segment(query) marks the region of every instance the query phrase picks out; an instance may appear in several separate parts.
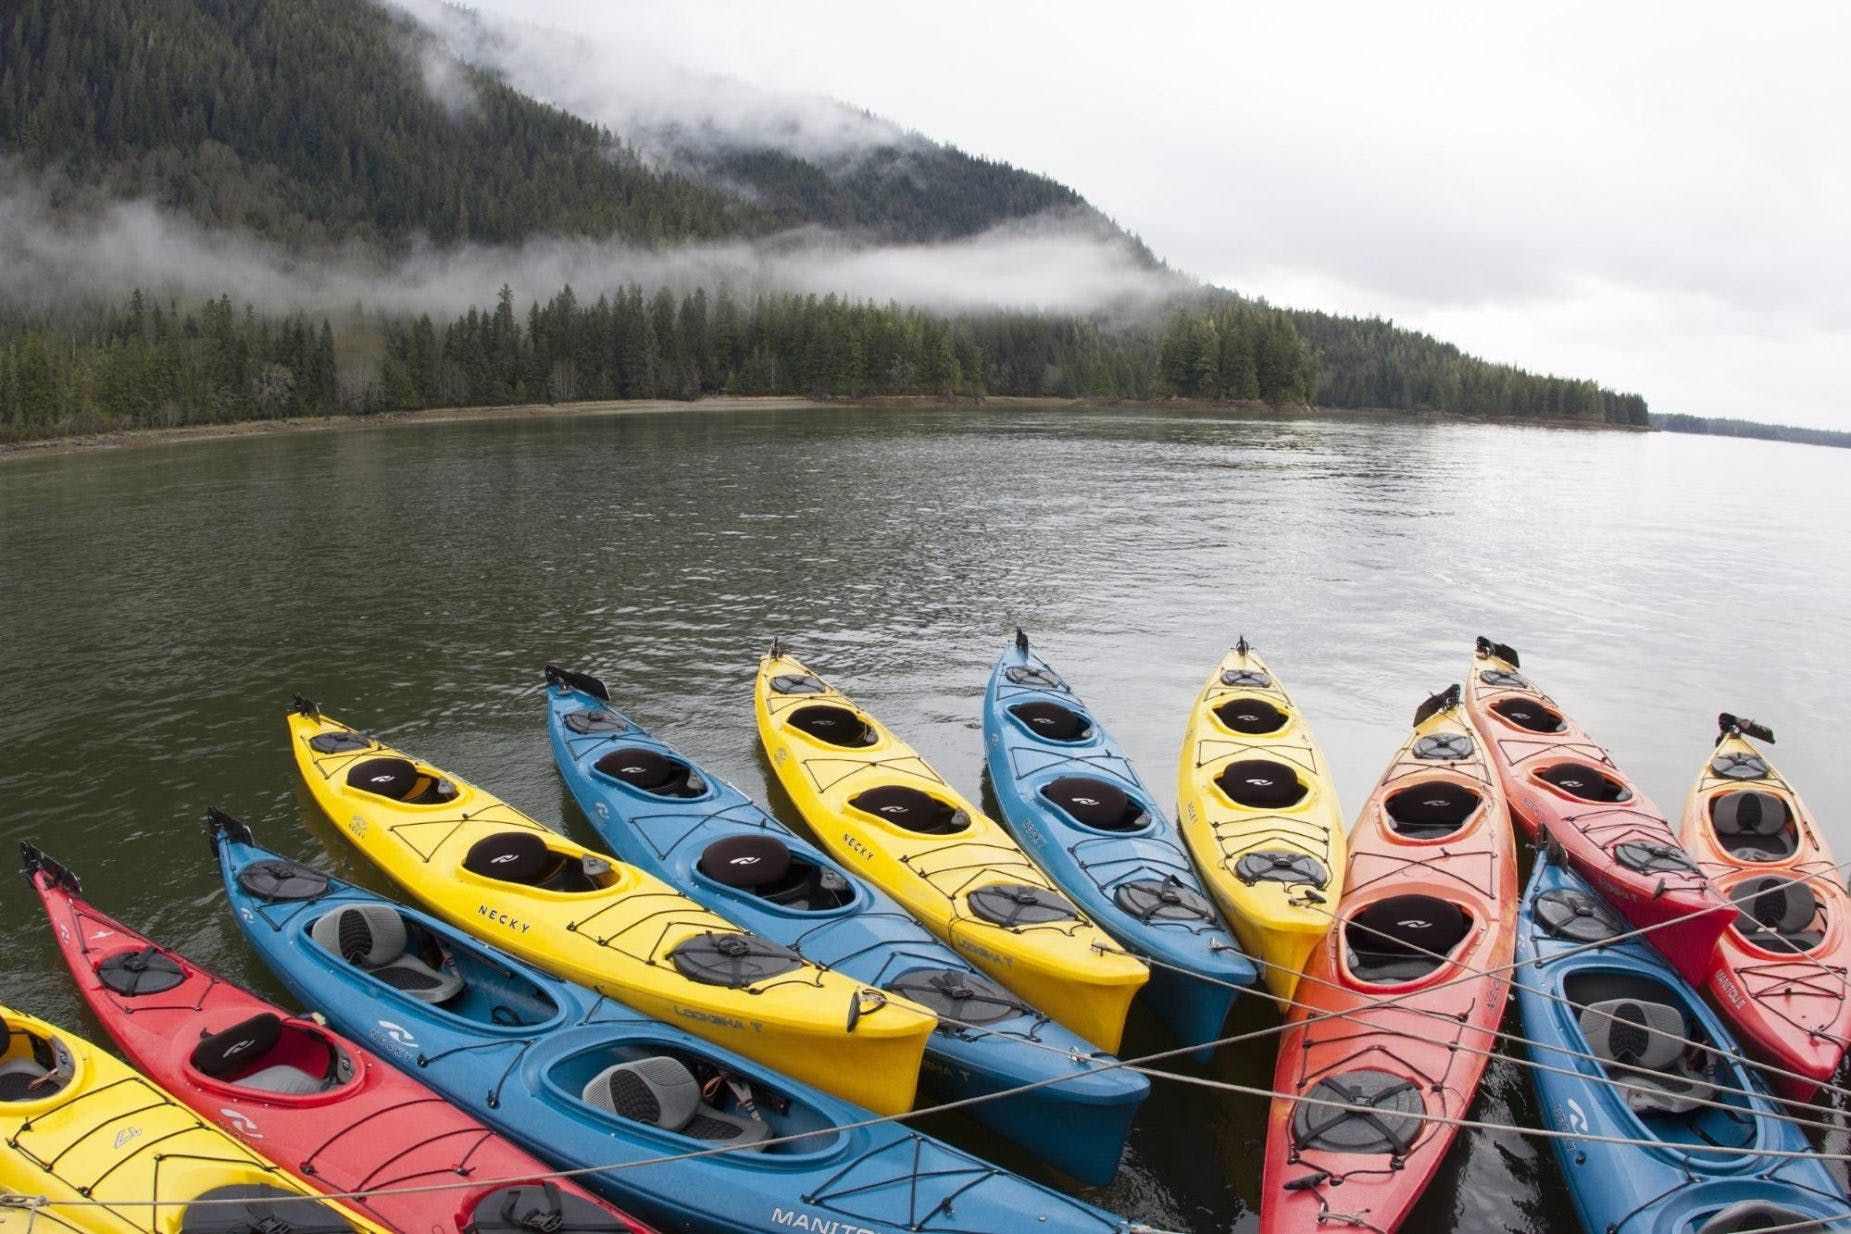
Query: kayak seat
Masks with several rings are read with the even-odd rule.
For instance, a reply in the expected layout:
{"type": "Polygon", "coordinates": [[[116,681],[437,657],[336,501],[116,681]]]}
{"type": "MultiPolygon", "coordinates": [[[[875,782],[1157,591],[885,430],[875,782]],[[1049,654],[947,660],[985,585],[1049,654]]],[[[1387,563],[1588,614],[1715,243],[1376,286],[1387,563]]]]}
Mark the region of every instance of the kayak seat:
{"type": "Polygon", "coordinates": [[[1390,826],[1399,835],[1412,839],[1433,839],[1455,834],[1482,805],[1479,795],[1466,787],[1447,781],[1435,781],[1430,783],[1412,785],[1388,796],[1382,805],[1390,826]]]}
{"type": "Polygon", "coordinates": [[[1587,765],[1575,763],[1562,763],[1543,769],[1535,774],[1546,782],[1581,800],[1599,803],[1618,803],[1630,800],[1633,795],[1631,790],[1617,780],[1587,765]]]}
{"type": "Polygon", "coordinates": [[[1642,998],[1622,997],[1587,1004],[1578,1015],[1579,1026],[1591,1052],[1603,1062],[1610,1076],[1631,1087],[1619,1090],[1631,1111],[1642,1116],[1683,1116],[1701,1108],[1701,1103],[1713,1098],[1717,1090],[1711,1079],[1709,1059],[1686,1043],[1693,1033],[1683,1011],[1672,1005],[1642,998]]]}
{"type": "Polygon", "coordinates": [[[1354,978],[1367,984],[1398,984],[1419,979],[1439,970],[1470,932],[1473,918],[1457,905],[1434,896],[1404,895],[1378,900],[1345,917],[1346,964],[1354,978]]]}
{"type": "Polygon", "coordinates": [[[581,1094],[587,1103],[621,1117],[699,1139],[731,1143],[749,1149],[772,1134],[764,1121],[726,1112],[704,1100],[701,1086],[683,1062],[663,1054],[611,1066],[590,1080],[581,1094]]]}
{"type": "Polygon", "coordinates": [[[506,831],[489,835],[476,842],[464,857],[463,865],[466,870],[484,877],[556,892],[579,893],[601,889],[611,868],[608,862],[592,854],[585,854],[576,861],[551,849],[540,835],[531,831],[506,831]]]}
{"type": "Polygon", "coordinates": [[[1264,700],[1252,698],[1236,698],[1215,706],[1214,713],[1221,724],[1235,732],[1251,735],[1258,735],[1276,732],[1287,724],[1289,717],[1279,708],[1264,700]]]}
{"type": "Polygon", "coordinates": [[[1729,890],[1728,896],[1739,907],[1735,927],[1749,943],[1770,951],[1801,953],[1817,948],[1824,938],[1819,903],[1813,891],[1805,882],[1767,875],[1738,884],[1729,890]]]}
{"type": "Polygon", "coordinates": [[[609,752],[595,762],[595,771],[657,797],[684,799],[701,797],[708,791],[708,786],[689,764],[649,749],[630,747],[609,752]]]}
{"type": "Polygon", "coordinates": [[[235,1184],[204,1191],[183,1212],[177,1234],[352,1234],[353,1227],[319,1201],[268,1184],[235,1184]]]}
{"type": "Polygon", "coordinates": [[[352,1076],[352,1063],[328,1038],[297,1025],[286,1025],[275,1013],[264,1012],[205,1037],[192,1050],[191,1064],[203,1074],[239,1087],[286,1095],[304,1095],[330,1090],[352,1076]]]}
{"type": "Polygon", "coordinates": [[[1743,790],[1719,795],[1713,799],[1710,807],[1713,829],[1721,844],[1734,855],[1746,861],[1772,861],[1792,856],[1798,848],[1797,831],[1786,803],[1778,795],[1754,790],[1743,790]]]}
{"type": "Polygon", "coordinates": [[[905,786],[889,785],[866,790],[849,800],[850,805],[885,822],[916,834],[933,835],[955,835],[969,828],[970,819],[966,812],[920,790],[905,786]]]}
{"type": "Polygon", "coordinates": [[[408,928],[402,914],[385,904],[348,905],[323,915],[311,927],[311,937],[322,947],[419,1001],[440,1006],[464,992],[464,982],[457,972],[429,964],[411,948],[408,928]]]}
{"type": "Polygon", "coordinates": [[[1082,741],[1092,734],[1093,724],[1086,716],[1070,708],[1049,701],[1032,701],[1011,706],[1009,710],[1033,735],[1045,740],[1066,743],[1082,741]]]}
{"type": "Polygon", "coordinates": [[[1566,731],[1567,726],[1561,715],[1533,699],[1514,697],[1503,699],[1491,705],[1491,710],[1512,723],[1528,731],[1540,733],[1558,733],[1566,731]]]}
{"type": "Polygon", "coordinates": [[[0,1102],[38,1100],[60,1092],[74,1075],[74,1061],[61,1043],[48,1041],[24,1032],[16,1033],[8,1026],[5,1040],[10,1051],[15,1041],[27,1046],[26,1052],[0,1058],[0,1102]]]}
{"type": "Polygon", "coordinates": [[[1253,809],[1278,809],[1296,805],[1307,796],[1309,789],[1290,768],[1279,762],[1261,759],[1250,759],[1229,763],[1215,778],[1216,785],[1236,804],[1253,809]]]}
{"type": "Polygon", "coordinates": [[[1040,790],[1040,794],[1078,824],[1097,830],[1124,833],[1141,831],[1151,824],[1151,816],[1142,805],[1116,786],[1101,780],[1084,777],[1062,777],[1050,782],[1040,790]]]}
{"type": "Polygon", "coordinates": [[[1695,1230],[1694,1234],[1751,1234],[1755,1231],[1825,1229],[1824,1219],[1781,1205],[1759,1200],[1745,1200],[1719,1210],[1695,1230]]]}
{"type": "Polygon", "coordinates": [[[847,880],[837,871],[797,857],[783,841],[772,835],[756,834],[727,837],[709,844],[696,863],[700,873],[723,885],[746,891],[773,904],[800,910],[819,911],[839,907],[855,898],[847,880]]]}
{"type": "Polygon", "coordinates": [[[875,745],[879,734],[857,714],[844,707],[822,704],[816,704],[799,708],[790,715],[787,723],[821,742],[844,748],[859,748],[875,745]]]}
{"type": "Polygon", "coordinates": [[[346,781],[348,786],[406,804],[421,805],[441,804],[455,799],[459,795],[454,785],[445,778],[420,769],[415,763],[400,757],[381,757],[361,761],[348,770],[346,781]]]}

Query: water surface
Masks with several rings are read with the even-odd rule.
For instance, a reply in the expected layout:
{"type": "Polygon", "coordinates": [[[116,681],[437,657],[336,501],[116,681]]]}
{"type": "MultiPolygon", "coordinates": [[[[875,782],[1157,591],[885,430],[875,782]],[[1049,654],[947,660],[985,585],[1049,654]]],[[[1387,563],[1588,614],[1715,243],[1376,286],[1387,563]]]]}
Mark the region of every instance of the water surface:
{"type": "MultiPolygon", "coordinates": [[[[979,704],[989,665],[1020,623],[1169,797],[1186,708],[1211,665],[1243,633],[1266,654],[1319,732],[1348,807],[1360,805],[1424,695],[1462,677],[1477,633],[1517,645],[1527,668],[1667,810],[1677,811],[1725,708],[1772,723],[1780,762],[1851,858],[1851,771],[1841,666],[1851,635],[1851,453],[1753,441],[1399,421],[1260,420],[1110,411],[691,411],[661,414],[409,426],[228,440],[11,461],[0,467],[0,827],[70,862],[100,905],[233,978],[278,995],[226,918],[199,821],[214,802],[249,820],[265,843],[379,887],[296,794],[281,713],[295,692],[590,839],[551,769],[537,682],[548,658],[605,675],[623,709],[763,801],[769,795],[750,710],[754,662],[774,634],[908,738],[967,792],[979,789],[979,704]]],[[[1117,1183],[1090,1198],[1170,1230],[1252,1230],[1265,1116],[1261,1101],[1160,1082],[1117,1183]]],[[[1563,1230],[1575,1227],[1545,1143],[1481,1133],[1465,1135],[1408,1229],[1563,1230]]],[[[0,900],[7,954],[0,999],[92,1032],[23,884],[0,900]]],[[[1535,1122],[1523,1070],[1501,1061],[1490,1069],[1475,1117],[1535,1122]]],[[[1205,1073],[1269,1087],[1272,1049],[1226,1050],[1205,1073]]],[[[932,1127],[1031,1173],[1036,1167],[948,1118],[932,1127]]],[[[1161,1030],[1138,1017],[1126,1053],[1165,1048],[1161,1030]]],[[[1257,1004],[1238,1013],[1234,1030],[1274,1023],[1257,1004]]]]}

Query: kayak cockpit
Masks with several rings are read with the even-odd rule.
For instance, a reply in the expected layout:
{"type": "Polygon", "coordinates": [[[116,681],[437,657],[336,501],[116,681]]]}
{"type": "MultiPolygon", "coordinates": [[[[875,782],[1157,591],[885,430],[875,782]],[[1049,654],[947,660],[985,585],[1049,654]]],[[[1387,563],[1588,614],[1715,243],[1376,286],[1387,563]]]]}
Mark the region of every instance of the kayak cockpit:
{"type": "Polygon", "coordinates": [[[1584,763],[1564,762],[1545,767],[1534,773],[1536,778],[1561,793],[1580,801],[1611,804],[1628,802],[1633,796],[1631,789],[1612,776],[1584,763]]]}
{"type": "Polygon", "coordinates": [[[1401,985],[1431,976],[1449,963],[1458,947],[1470,936],[1474,923],[1472,916],[1455,903],[1431,895],[1405,895],[1381,898],[1343,915],[1345,967],[1356,981],[1371,985],[1401,985]]]}
{"type": "Polygon", "coordinates": [[[308,931],[315,942],[373,980],[411,998],[468,1021],[500,1027],[524,1027],[547,1023],[558,1017],[562,1009],[542,987],[456,938],[440,938],[384,903],[346,904],[319,917],[308,931]]]}
{"type": "Polygon", "coordinates": [[[1612,1095],[1638,1117],[1652,1136],[1667,1143],[1696,1150],[1716,1146],[1746,1147],[1755,1140],[1755,1118],[1742,1099],[1747,1083],[1734,1064],[1706,1047],[1711,1045],[1698,1018],[1689,1012],[1678,992],[1656,977],[1607,969],[1590,969],[1567,974],[1562,988],[1586,1047],[1616,1084],[1612,1095]]]}
{"type": "Polygon", "coordinates": [[[1501,699],[1490,706],[1490,710],[1515,727],[1531,732],[1553,734],[1567,731],[1566,722],[1560,714],[1537,700],[1528,697],[1514,696],[1501,699]]]}
{"type": "Polygon", "coordinates": [[[1008,708],[1008,712],[1026,732],[1038,739],[1055,743],[1070,744],[1087,741],[1094,733],[1093,721],[1079,711],[1055,702],[1038,700],[1016,704],[1008,708]]]}
{"type": "Polygon", "coordinates": [[[1282,763],[1264,759],[1248,759],[1230,763],[1215,776],[1215,784],[1234,804],[1250,809],[1286,809],[1297,805],[1305,799],[1310,790],[1294,771],[1282,763]]]}
{"type": "Polygon", "coordinates": [[[610,862],[592,853],[566,853],[553,848],[537,830],[510,830],[491,833],[474,842],[461,862],[465,870],[480,877],[556,893],[581,894],[602,891],[617,885],[619,878],[610,862]]]}
{"type": "Polygon", "coordinates": [[[1262,735],[1275,733],[1284,728],[1289,721],[1288,714],[1273,704],[1262,699],[1247,697],[1238,697],[1216,705],[1212,714],[1222,726],[1235,733],[1247,735],[1262,735]]]}
{"type": "Polygon", "coordinates": [[[1095,831],[1124,834],[1146,831],[1153,825],[1153,815],[1145,805],[1111,783],[1091,777],[1068,776],[1055,779],[1040,788],[1040,795],[1072,822],[1095,831]]]}
{"type": "Polygon", "coordinates": [[[687,762],[645,747],[623,747],[600,756],[593,766],[594,771],[604,777],[651,796],[666,799],[692,799],[704,796],[710,791],[707,783],[687,762]]]}
{"type": "Polygon", "coordinates": [[[18,1028],[9,1022],[4,1024],[5,1032],[4,1050],[0,1050],[0,1102],[36,1102],[57,1094],[69,1085],[75,1074],[75,1060],[70,1050],[61,1041],[18,1028]]]}
{"type": "Polygon", "coordinates": [[[1710,801],[1709,812],[1713,831],[1722,847],[1739,860],[1762,862],[1783,860],[1797,853],[1799,845],[1797,824],[1787,803],[1780,795],[1760,790],[1742,789],[1717,795],[1710,801]]]}
{"type": "Polygon", "coordinates": [[[1408,786],[1388,795],[1382,806],[1390,829],[1399,836],[1412,840],[1435,840],[1455,835],[1476,814],[1482,804],[1482,797],[1470,788],[1450,781],[1434,781],[1408,786]]]}
{"type": "Polygon", "coordinates": [[[454,802],[460,796],[457,787],[439,772],[399,756],[386,756],[363,760],[353,765],[347,772],[346,783],[351,788],[406,805],[442,805],[454,802]]]}
{"type": "Polygon", "coordinates": [[[194,1197],[182,1212],[178,1226],[172,1227],[180,1234],[270,1234],[274,1231],[301,1231],[305,1234],[350,1234],[354,1227],[320,1202],[266,1183],[240,1183],[211,1189],[194,1197]]]}
{"type": "Polygon", "coordinates": [[[941,836],[959,833],[971,827],[970,817],[964,810],[922,790],[900,785],[886,785],[866,790],[849,800],[849,805],[883,823],[913,834],[941,836]]]}
{"type": "Polygon", "coordinates": [[[838,1137],[830,1120],[818,1109],[746,1075],[731,1071],[696,1050],[664,1041],[642,1040],[600,1046],[566,1057],[550,1067],[548,1080],[601,1117],[637,1124],[693,1141],[698,1148],[729,1146],[747,1152],[786,1156],[814,1154],[831,1148],[838,1137]],[[791,1143],[766,1143],[804,1132],[823,1132],[791,1143]]]}
{"type": "Polygon", "coordinates": [[[301,1021],[286,1021],[273,1012],[263,1012],[201,1038],[189,1056],[189,1066],[201,1075],[226,1086],[272,1095],[309,1096],[329,1092],[353,1081],[357,1072],[352,1057],[324,1032],[301,1021]]]}
{"type": "Polygon", "coordinates": [[[840,706],[825,704],[813,704],[796,709],[785,719],[787,724],[819,742],[842,748],[858,749],[875,745],[879,739],[878,731],[853,710],[840,706]]]}
{"type": "Polygon", "coordinates": [[[795,852],[778,837],[767,834],[742,834],[719,839],[706,846],[696,864],[697,875],[731,890],[743,892],[774,906],[797,912],[831,912],[853,903],[857,897],[854,887],[839,871],[795,852]]]}
{"type": "Polygon", "coordinates": [[[1739,912],[1732,928],[1749,944],[1769,952],[1791,954],[1810,952],[1824,941],[1827,924],[1823,907],[1811,887],[1805,881],[1769,875],[1741,880],[1724,889],[1727,898],[1737,906],[1739,912]]]}

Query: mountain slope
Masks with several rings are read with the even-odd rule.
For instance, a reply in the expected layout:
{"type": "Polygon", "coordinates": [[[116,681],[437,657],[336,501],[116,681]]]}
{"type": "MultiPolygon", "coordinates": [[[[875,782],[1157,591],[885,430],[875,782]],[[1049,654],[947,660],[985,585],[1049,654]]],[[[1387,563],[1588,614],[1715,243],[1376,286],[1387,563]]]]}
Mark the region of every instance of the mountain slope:
{"type": "Polygon", "coordinates": [[[399,241],[420,233],[438,241],[508,242],[544,231],[648,240],[709,238],[766,230],[771,217],[724,192],[649,167],[599,128],[528,98],[487,76],[442,60],[427,32],[365,0],[17,0],[0,9],[0,148],[48,179],[62,201],[146,197],[211,227],[238,227],[291,244],[347,239],[399,241]],[[450,86],[448,108],[428,79],[450,86]]]}

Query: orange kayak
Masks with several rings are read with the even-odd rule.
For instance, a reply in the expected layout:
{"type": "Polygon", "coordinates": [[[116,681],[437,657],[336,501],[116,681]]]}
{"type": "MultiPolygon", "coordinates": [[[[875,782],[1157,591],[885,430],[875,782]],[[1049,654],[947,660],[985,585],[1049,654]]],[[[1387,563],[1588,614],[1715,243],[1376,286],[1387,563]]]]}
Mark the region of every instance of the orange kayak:
{"type": "Polygon", "coordinates": [[[1685,808],[1681,838],[1697,862],[1739,911],[1713,952],[1705,986],[1744,1044],[1771,1064],[1798,1075],[1767,1077],[1783,1095],[1804,1101],[1833,1076],[1851,1041],[1851,925],[1851,899],[1813,814],[1750,738],[1772,743],[1773,734],[1765,727],[1726,713],[1719,717],[1720,739],[1700,771],[1685,808]]]}
{"type": "Polygon", "coordinates": [[[1540,833],[1557,846],[1573,869],[1693,985],[1703,984],[1716,943],[1736,914],[1678,840],[1660,810],[1618,770],[1611,756],[1520,671],[1516,650],[1480,637],[1466,692],[1468,710],[1500,775],[1514,822],[1532,837],[1540,833]]]}
{"type": "Polygon", "coordinates": [[[1423,1119],[1464,1117],[1484,1071],[1507,996],[1518,902],[1515,842],[1497,771],[1469,720],[1457,685],[1423,703],[1411,733],[1364,806],[1349,839],[1348,867],[1335,925],[1309,959],[1280,1043],[1274,1086],[1270,1113],[1260,1220],[1262,1234],[1340,1230],[1393,1231],[1404,1221],[1449,1149],[1457,1128],[1423,1119]],[[1369,1114],[1317,1104],[1318,1100],[1373,1107],[1369,1114]]]}

